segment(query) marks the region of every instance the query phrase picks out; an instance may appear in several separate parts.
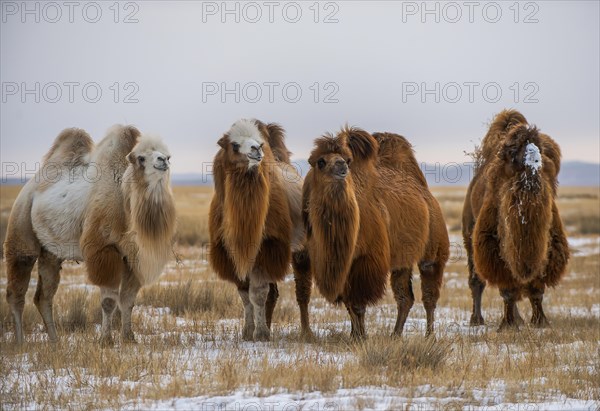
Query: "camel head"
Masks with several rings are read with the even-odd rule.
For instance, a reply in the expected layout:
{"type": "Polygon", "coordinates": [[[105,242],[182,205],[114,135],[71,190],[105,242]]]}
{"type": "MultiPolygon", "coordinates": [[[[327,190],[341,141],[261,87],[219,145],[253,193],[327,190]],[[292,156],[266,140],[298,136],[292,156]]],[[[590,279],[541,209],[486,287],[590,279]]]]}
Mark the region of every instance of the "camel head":
{"type": "Polygon", "coordinates": [[[341,134],[334,136],[329,133],[315,140],[315,146],[308,160],[316,175],[322,182],[338,182],[345,181],[349,176],[349,166],[353,159],[352,153],[348,145],[348,140],[346,134],[341,134]]]}
{"type": "Polygon", "coordinates": [[[143,176],[147,182],[157,182],[168,176],[170,165],[170,154],[165,144],[158,137],[152,136],[142,135],[133,149],[127,156],[127,160],[131,163],[134,173],[139,176],[143,176]]]}
{"type": "Polygon", "coordinates": [[[525,124],[519,124],[509,129],[499,154],[504,163],[505,173],[510,176],[517,174],[520,175],[524,173],[528,176],[539,176],[543,165],[542,162],[543,147],[538,130],[535,126],[529,126],[525,124]]]}
{"type": "Polygon", "coordinates": [[[268,141],[261,129],[263,124],[253,119],[241,119],[234,123],[229,130],[218,142],[219,145],[224,152],[226,161],[232,166],[239,167],[249,170],[255,170],[261,163],[265,155],[265,151],[268,147],[268,141]]]}

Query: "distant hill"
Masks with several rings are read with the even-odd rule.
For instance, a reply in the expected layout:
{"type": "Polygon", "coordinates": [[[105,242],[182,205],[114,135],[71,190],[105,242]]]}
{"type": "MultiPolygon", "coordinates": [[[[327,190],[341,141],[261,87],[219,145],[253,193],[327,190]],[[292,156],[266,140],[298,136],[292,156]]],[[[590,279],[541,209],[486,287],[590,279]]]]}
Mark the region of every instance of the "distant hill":
{"type": "MultiPolygon", "coordinates": [[[[421,163],[421,168],[431,186],[467,186],[472,176],[472,168],[470,164],[464,163],[430,164],[421,163]]],[[[600,164],[589,163],[576,161],[568,161],[562,163],[559,178],[560,185],[565,186],[600,186],[600,164]]],[[[203,175],[199,173],[187,173],[185,174],[174,174],[172,177],[173,184],[181,186],[206,185],[213,185],[212,175],[203,175]]],[[[310,168],[309,162],[303,160],[294,160],[293,164],[304,177],[310,168]]],[[[1,179],[2,185],[18,185],[24,183],[19,179],[13,178],[1,179]]]]}

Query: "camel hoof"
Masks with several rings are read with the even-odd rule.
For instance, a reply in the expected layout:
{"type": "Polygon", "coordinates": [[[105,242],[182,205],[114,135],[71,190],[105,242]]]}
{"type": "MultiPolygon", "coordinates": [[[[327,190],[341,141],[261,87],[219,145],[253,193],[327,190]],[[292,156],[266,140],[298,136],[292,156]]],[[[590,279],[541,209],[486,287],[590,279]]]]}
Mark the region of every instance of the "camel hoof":
{"type": "Polygon", "coordinates": [[[258,328],[254,330],[253,338],[254,336],[254,341],[260,341],[265,342],[270,340],[270,330],[267,328],[258,328]]]}
{"type": "Polygon", "coordinates": [[[481,326],[485,325],[485,322],[482,316],[483,315],[477,315],[473,314],[470,319],[470,326],[481,326]]]}
{"type": "Polygon", "coordinates": [[[254,336],[254,327],[244,327],[243,331],[242,332],[242,340],[245,341],[253,341],[254,339],[253,334],[254,336]]]}
{"type": "Polygon", "coordinates": [[[539,317],[541,318],[532,318],[531,320],[531,324],[533,327],[542,329],[545,328],[550,328],[550,324],[548,320],[544,317],[539,317]]]}
{"type": "Polygon", "coordinates": [[[391,335],[392,338],[402,338],[402,336],[403,330],[394,330],[391,335]]]}
{"type": "Polygon", "coordinates": [[[300,338],[301,341],[311,343],[309,342],[314,342],[316,341],[316,337],[312,331],[312,330],[308,329],[310,330],[305,330],[301,331],[300,338]]]}
{"type": "Polygon", "coordinates": [[[503,319],[497,331],[497,332],[514,331],[518,331],[519,327],[517,323],[515,322],[510,323],[504,319],[503,319]]]}
{"type": "Polygon", "coordinates": [[[108,348],[113,347],[114,345],[114,341],[111,335],[102,335],[99,341],[101,347],[108,348]]]}
{"type": "Polygon", "coordinates": [[[353,341],[358,342],[362,342],[366,340],[366,333],[351,333],[350,336],[353,341]]]}
{"type": "Polygon", "coordinates": [[[130,344],[137,344],[137,339],[136,341],[135,334],[131,331],[127,332],[124,332],[122,335],[122,342],[130,344]]]}

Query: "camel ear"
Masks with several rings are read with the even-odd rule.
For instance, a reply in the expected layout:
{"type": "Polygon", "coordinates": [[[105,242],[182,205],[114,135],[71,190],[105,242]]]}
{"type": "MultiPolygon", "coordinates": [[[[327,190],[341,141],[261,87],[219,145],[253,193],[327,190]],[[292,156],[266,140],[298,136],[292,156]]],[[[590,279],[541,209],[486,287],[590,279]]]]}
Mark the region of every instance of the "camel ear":
{"type": "Polygon", "coordinates": [[[126,157],[126,158],[130,163],[135,165],[136,161],[136,160],[135,156],[133,152],[130,152],[126,157]]]}
{"type": "Polygon", "coordinates": [[[227,147],[228,139],[228,135],[224,135],[221,139],[217,140],[219,141],[217,142],[220,147],[224,149],[227,147]]]}

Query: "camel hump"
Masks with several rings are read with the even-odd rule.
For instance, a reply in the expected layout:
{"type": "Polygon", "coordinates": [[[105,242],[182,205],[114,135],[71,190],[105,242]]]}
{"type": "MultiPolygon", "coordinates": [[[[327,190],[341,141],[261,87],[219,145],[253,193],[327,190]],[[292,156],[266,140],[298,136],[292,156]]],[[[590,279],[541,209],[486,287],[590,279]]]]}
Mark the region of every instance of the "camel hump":
{"type": "Polygon", "coordinates": [[[481,146],[475,154],[475,157],[479,159],[478,161],[486,162],[495,156],[503,143],[507,133],[511,129],[519,125],[529,125],[526,119],[519,111],[512,109],[505,109],[496,115],[490,126],[488,131],[482,142],[481,146]]]}
{"type": "Polygon", "coordinates": [[[89,135],[85,130],[77,128],[66,128],[56,138],[52,146],[46,155],[43,160],[43,164],[54,163],[58,163],[67,165],[73,167],[88,163],[90,159],[89,153],[93,150],[94,145],[93,141],[89,135]]]}
{"type": "Polygon", "coordinates": [[[526,119],[519,111],[512,109],[502,111],[496,115],[490,127],[490,131],[501,132],[499,133],[506,132],[514,126],[521,124],[526,124],[528,123],[526,119]]]}
{"type": "Polygon", "coordinates": [[[560,166],[562,154],[561,155],[561,150],[558,144],[549,136],[543,133],[540,133],[539,136],[542,142],[542,149],[544,153],[554,164],[556,171],[556,175],[560,170],[560,166]]]}
{"type": "Polygon", "coordinates": [[[378,141],[379,145],[378,155],[380,164],[404,173],[403,175],[410,176],[415,179],[423,186],[427,187],[427,182],[416,158],[412,144],[404,137],[394,133],[384,132],[373,133],[373,137],[378,141]]]}
{"type": "Polygon", "coordinates": [[[108,131],[106,137],[98,144],[97,153],[97,157],[101,158],[106,155],[110,159],[118,159],[126,163],[126,157],[133,149],[140,138],[141,134],[139,130],[135,127],[130,125],[122,125],[118,124],[111,127],[108,131]]]}
{"type": "Polygon", "coordinates": [[[347,142],[355,160],[369,161],[376,159],[379,148],[379,144],[375,138],[371,134],[364,130],[357,127],[349,127],[347,126],[342,129],[341,134],[346,136],[347,142]]]}
{"type": "Polygon", "coordinates": [[[265,126],[267,131],[268,137],[268,142],[274,155],[276,160],[285,163],[290,164],[290,156],[291,154],[288,150],[285,144],[285,131],[279,124],[275,123],[270,123],[265,126]]]}

